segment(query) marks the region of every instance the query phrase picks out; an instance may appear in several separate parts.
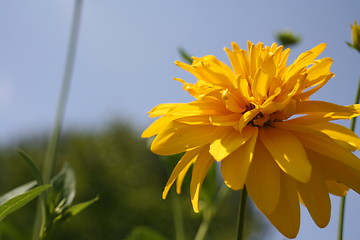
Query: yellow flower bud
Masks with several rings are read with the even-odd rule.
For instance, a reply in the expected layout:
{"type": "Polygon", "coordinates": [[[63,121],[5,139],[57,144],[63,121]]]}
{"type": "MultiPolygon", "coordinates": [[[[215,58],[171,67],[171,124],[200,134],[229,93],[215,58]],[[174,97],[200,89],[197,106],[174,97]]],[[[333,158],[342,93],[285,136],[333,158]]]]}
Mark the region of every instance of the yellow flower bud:
{"type": "Polygon", "coordinates": [[[353,42],[349,44],[351,47],[360,52],[360,24],[359,26],[355,20],[353,25],[351,25],[352,41],[353,42]]]}

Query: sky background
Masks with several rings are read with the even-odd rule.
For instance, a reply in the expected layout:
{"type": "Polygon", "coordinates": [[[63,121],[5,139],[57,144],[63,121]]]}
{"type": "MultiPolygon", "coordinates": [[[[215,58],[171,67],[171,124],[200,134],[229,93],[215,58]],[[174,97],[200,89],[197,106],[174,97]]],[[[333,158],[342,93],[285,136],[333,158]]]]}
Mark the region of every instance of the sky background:
{"type": "MultiPolygon", "coordinates": [[[[332,70],[336,76],[311,99],[330,101],[342,105],[349,105],[353,103],[358,80],[360,75],[360,55],[346,45],[344,41],[350,41],[350,25],[355,20],[360,21],[360,0],[343,1],[331,0],[301,1],[279,0],[275,1],[207,0],[190,1],[140,0],[85,0],[84,5],[74,74],[64,123],[66,129],[100,129],[114,119],[121,119],[132,123],[140,131],[153,121],[145,113],[157,104],[168,102],[187,102],[193,100],[182,89],[181,84],[171,79],[175,77],[191,80],[192,76],[174,65],[174,61],[180,59],[177,48],[182,47],[193,56],[215,55],[221,60],[228,62],[223,48],[231,46],[231,42],[237,42],[240,46],[246,47],[246,41],[272,43],[277,32],[284,29],[290,29],[303,38],[302,43],[292,50],[290,59],[322,42],[328,43],[327,48],[321,56],[334,58],[332,70]]],[[[73,0],[0,0],[0,145],[10,145],[22,136],[43,133],[52,128],[63,73],[74,4],[73,0]]],[[[326,229],[318,229],[309,216],[308,212],[303,210],[300,233],[296,239],[302,240],[317,239],[336,239],[336,234],[338,211],[338,199],[333,197],[333,212],[331,222],[326,229]]],[[[359,224],[360,214],[360,196],[350,192],[348,199],[348,209],[346,213],[345,240],[356,240],[360,234],[359,224]]],[[[284,239],[275,229],[265,240],[284,239]]]]}

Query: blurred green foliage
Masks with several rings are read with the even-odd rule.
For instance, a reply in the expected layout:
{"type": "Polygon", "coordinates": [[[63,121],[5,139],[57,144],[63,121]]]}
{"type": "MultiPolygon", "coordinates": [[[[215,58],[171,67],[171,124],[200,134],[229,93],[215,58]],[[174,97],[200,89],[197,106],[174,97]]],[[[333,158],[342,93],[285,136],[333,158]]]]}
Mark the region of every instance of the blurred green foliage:
{"type": "Polygon", "coordinates": [[[275,37],[276,41],[281,45],[282,45],[286,48],[295,46],[296,45],[301,42],[301,38],[299,35],[295,35],[291,30],[283,30],[279,32],[275,35],[275,37]]]}
{"type": "MultiPolygon", "coordinates": [[[[154,239],[175,239],[175,232],[172,208],[171,193],[166,201],[161,199],[161,194],[172,168],[169,164],[174,166],[179,156],[162,159],[148,151],[147,141],[140,138],[140,134],[127,124],[115,123],[101,131],[95,132],[67,132],[62,137],[57,159],[56,173],[64,166],[65,162],[69,162],[74,170],[77,182],[75,203],[87,201],[99,195],[99,200],[78,215],[56,226],[49,238],[56,240],[65,239],[90,240],[149,239],[143,236],[155,236],[154,239]]],[[[0,152],[0,164],[2,171],[0,178],[0,195],[19,185],[34,180],[29,168],[12,147],[1,147],[0,152]]],[[[206,240],[234,239],[238,206],[239,192],[230,191],[220,206],[212,222],[206,240]]],[[[23,208],[9,216],[0,225],[0,239],[30,239],[35,213],[36,202],[34,201],[23,208]]],[[[191,173],[184,180],[183,191],[179,198],[183,216],[186,239],[193,239],[202,219],[202,214],[194,214],[189,197],[189,184],[191,173]]],[[[46,137],[38,136],[21,140],[16,146],[28,153],[41,167],[46,145],[46,137]]],[[[216,176],[217,169],[214,164],[214,169],[207,177],[202,191],[203,207],[210,205],[222,181],[216,176]]],[[[264,224],[259,220],[249,206],[248,216],[250,220],[247,226],[248,231],[256,230],[258,240],[266,228],[264,224]]]]}

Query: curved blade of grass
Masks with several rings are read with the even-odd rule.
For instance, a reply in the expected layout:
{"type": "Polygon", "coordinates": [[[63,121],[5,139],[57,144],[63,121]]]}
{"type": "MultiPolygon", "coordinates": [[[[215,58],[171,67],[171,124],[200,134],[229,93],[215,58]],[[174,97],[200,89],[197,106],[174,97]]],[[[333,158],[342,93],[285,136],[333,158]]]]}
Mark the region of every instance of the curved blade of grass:
{"type": "Polygon", "coordinates": [[[30,156],[23,151],[19,149],[16,149],[17,153],[19,153],[29,166],[31,170],[34,177],[38,183],[39,187],[41,185],[44,185],[44,182],[40,171],[38,167],[35,163],[30,156]]]}

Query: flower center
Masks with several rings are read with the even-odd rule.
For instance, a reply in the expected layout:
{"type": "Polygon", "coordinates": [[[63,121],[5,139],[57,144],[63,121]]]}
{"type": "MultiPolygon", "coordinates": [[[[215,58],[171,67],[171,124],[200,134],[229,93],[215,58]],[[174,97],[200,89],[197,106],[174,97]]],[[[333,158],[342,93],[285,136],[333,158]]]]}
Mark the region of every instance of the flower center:
{"type": "MultiPolygon", "coordinates": [[[[247,124],[250,124],[251,126],[258,127],[264,127],[270,125],[275,119],[273,115],[274,114],[264,114],[261,112],[260,112],[247,124]]],[[[246,111],[245,110],[244,115],[246,112],[251,110],[256,108],[256,106],[252,103],[250,103],[250,105],[246,107],[246,111]]]]}

